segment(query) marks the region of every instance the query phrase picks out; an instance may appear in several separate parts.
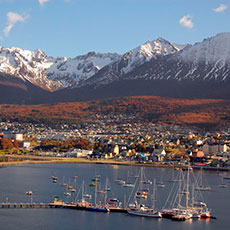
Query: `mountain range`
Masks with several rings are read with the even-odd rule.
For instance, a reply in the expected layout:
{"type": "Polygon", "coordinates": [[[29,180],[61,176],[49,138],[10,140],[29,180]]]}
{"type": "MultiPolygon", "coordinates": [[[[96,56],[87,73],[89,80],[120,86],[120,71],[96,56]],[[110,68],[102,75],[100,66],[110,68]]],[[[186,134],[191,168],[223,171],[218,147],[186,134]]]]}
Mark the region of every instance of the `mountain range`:
{"type": "Polygon", "coordinates": [[[25,104],[53,103],[60,102],[84,100],[111,97],[149,95],[179,98],[209,98],[230,99],[230,32],[226,33],[220,33],[213,37],[204,40],[193,45],[178,45],[170,42],[162,38],[147,42],[129,51],[122,55],[114,53],[97,53],[93,52],[73,58],[61,57],[49,57],[44,52],[39,49],[35,51],[24,50],[19,48],[6,48],[0,47],[0,103],[25,104]]]}

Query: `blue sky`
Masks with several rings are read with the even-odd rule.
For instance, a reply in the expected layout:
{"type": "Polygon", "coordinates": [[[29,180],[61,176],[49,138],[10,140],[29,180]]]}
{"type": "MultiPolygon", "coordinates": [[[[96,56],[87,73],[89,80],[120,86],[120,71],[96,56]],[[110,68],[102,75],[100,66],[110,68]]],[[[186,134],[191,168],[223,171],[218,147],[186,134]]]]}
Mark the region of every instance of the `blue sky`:
{"type": "Polygon", "coordinates": [[[221,32],[230,32],[230,0],[0,0],[0,45],[4,47],[19,47],[24,49],[35,50],[39,48],[43,50],[50,56],[61,56],[74,57],[91,51],[102,52],[116,52],[121,54],[149,40],[151,41],[159,37],[162,37],[171,42],[182,44],[187,43],[193,44],[221,32]]]}

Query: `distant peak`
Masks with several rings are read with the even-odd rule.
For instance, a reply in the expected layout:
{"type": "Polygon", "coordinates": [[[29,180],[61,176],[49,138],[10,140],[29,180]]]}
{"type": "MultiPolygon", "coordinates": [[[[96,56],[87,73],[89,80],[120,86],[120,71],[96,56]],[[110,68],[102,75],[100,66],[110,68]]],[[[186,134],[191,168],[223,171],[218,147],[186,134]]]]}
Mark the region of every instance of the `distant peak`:
{"type": "Polygon", "coordinates": [[[161,42],[166,43],[171,43],[165,39],[161,37],[159,37],[155,40],[157,41],[163,43],[161,42]]]}

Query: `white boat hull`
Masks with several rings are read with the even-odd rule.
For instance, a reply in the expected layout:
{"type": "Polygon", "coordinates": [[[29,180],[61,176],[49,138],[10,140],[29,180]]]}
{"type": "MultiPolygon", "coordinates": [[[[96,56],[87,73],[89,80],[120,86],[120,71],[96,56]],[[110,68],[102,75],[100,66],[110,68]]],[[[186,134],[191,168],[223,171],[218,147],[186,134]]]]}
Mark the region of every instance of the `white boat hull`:
{"type": "Polygon", "coordinates": [[[161,212],[147,211],[135,210],[129,209],[131,210],[127,210],[128,213],[132,215],[140,216],[145,217],[160,218],[162,217],[160,213],[161,212]]]}

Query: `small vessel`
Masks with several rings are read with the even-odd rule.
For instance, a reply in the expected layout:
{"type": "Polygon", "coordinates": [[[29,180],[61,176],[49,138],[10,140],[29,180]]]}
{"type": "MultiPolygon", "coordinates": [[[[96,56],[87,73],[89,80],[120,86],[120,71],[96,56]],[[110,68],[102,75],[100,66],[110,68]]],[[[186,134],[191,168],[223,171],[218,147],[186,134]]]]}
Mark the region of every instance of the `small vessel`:
{"type": "Polygon", "coordinates": [[[194,190],[206,191],[210,191],[211,189],[211,187],[209,186],[199,186],[194,188],[196,189],[194,190]]]}
{"type": "Polygon", "coordinates": [[[92,197],[92,195],[88,194],[83,194],[83,196],[82,194],[83,198],[91,199],[92,197]]]}
{"type": "Polygon", "coordinates": [[[136,192],[136,198],[142,198],[147,199],[148,195],[148,192],[144,191],[140,191],[136,192]]]}
{"type": "MultiPolygon", "coordinates": [[[[128,213],[132,215],[140,216],[144,217],[161,218],[162,216],[160,212],[155,210],[156,194],[156,182],[154,178],[154,184],[152,197],[152,206],[151,208],[147,207],[144,203],[144,200],[147,198],[148,194],[146,191],[147,194],[144,194],[143,193],[137,198],[141,198],[137,200],[139,201],[136,200],[134,204],[129,205],[129,207],[127,210],[128,213]]],[[[141,173],[141,179],[142,177],[142,171],[141,173]]],[[[142,185],[142,180],[141,183],[142,185]]]]}
{"type": "Polygon", "coordinates": [[[119,179],[115,180],[116,183],[122,185],[123,185],[127,182],[124,181],[126,180],[119,179]]]}
{"type": "Polygon", "coordinates": [[[164,183],[160,181],[160,182],[157,183],[157,184],[159,188],[165,188],[166,187],[164,183]]]}
{"type": "Polygon", "coordinates": [[[89,187],[96,187],[98,185],[96,183],[93,183],[89,184],[89,187]]]}
{"type": "Polygon", "coordinates": [[[32,196],[33,192],[31,190],[29,191],[28,191],[24,194],[32,196]]]}
{"type": "Polygon", "coordinates": [[[129,182],[127,182],[123,184],[123,187],[134,187],[136,185],[129,182]]]}
{"type": "Polygon", "coordinates": [[[224,183],[224,179],[222,174],[218,174],[221,176],[221,184],[217,187],[222,188],[228,188],[228,185],[224,183]]]}
{"type": "Polygon", "coordinates": [[[183,221],[191,219],[192,216],[189,214],[179,214],[172,216],[171,220],[172,219],[174,221],[183,221]]]}
{"type": "Polygon", "coordinates": [[[228,179],[226,180],[230,179],[230,175],[225,175],[224,174],[223,179],[228,179]]]}
{"type": "Polygon", "coordinates": [[[69,192],[65,192],[64,195],[67,196],[71,196],[71,193],[69,192]]]}
{"type": "Polygon", "coordinates": [[[156,211],[153,209],[149,208],[142,204],[140,205],[138,205],[134,207],[130,208],[127,209],[127,212],[132,215],[147,217],[160,218],[162,217],[160,212],[156,211]]]}
{"type": "Polygon", "coordinates": [[[203,180],[203,169],[201,168],[200,180],[198,186],[195,187],[195,190],[204,191],[210,191],[211,189],[211,187],[207,185],[204,185],[203,180]]]}
{"type": "MultiPolygon", "coordinates": [[[[88,211],[101,212],[109,212],[109,209],[104,205],[100,203],[99,205],[97,202],[97,186],[93,186],[95,187],[94,196],[94,205],[86,207],[87,212],[88,211]]],[[[105,201],[106,199],[106,192],[103,191],[103,192],[105,195],[105,201]]]]}
{"type": "Polygon", "coordinates": [[[152,181],[148,180],[142,181],[143,184],[147,184],[151,185],[152,183],[152,181]]]}
{"type": "Polygon", "coordinates": [[[110,211],[107,207],[101,206],[95,205],[97,206],[90,206],[86,207],[87,212],[88,211],[101,212],[105,212],[106,213],[110,211]]]}
{"type": "Polygon", "coordinates": [[[91,180],[95,182],[99,182],[100,180],[100,179],[96,177],[91,179],[91,180]]]}

